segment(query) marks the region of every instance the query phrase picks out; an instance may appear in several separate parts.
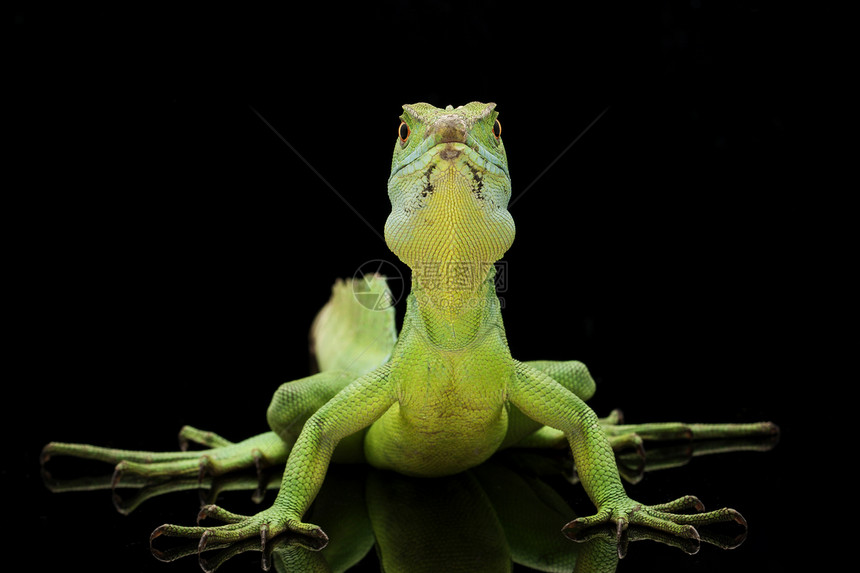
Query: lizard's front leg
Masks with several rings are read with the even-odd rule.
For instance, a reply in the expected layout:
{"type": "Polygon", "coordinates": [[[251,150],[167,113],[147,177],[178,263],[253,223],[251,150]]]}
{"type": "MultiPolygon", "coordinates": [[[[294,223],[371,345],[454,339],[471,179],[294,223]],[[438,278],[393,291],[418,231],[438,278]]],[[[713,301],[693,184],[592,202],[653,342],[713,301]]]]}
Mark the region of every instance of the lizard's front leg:
{"type": "Polygon", "coordinates": [[[624,490],[615,461],[612,448],[595,413],[578,397],[542,372],[524,363],[517,363],[516,374],[510,382],[508,396],[511,403],[534,420],[563,432],[571,448],[581,483],[597,510],[595,515],[574,520],[566,525],[564,529],[576,531],[605,522],[615,522],[619,537],[631,522],[684,537],[698,539],[698,533],[694,526],[729,521],[745,524],[742,516],[734,510],[726,508],[705,513],[676,513],[692,509],[702,511],[702,505],[695,497],[688,496],[665,504],[646,506],[629,498],[624,490]]]}
{"type": "Polygon", "coordinates": [[[199,538],[201,552],[209,542],[232,542],[260,535],[264,547],[269,538],[287,531],[308,535],[325,544],[327,536],[318,526],[301,522],[302,518],[314,499],[323,481],[334,450],[340,440],[367,427],[380,417],[394,402],[389,366],[386,364],[354,381],[336,395],[308,419],[289,455],[280,491],[271,507],[253,516],[236,515],[216,506],[205,506],[199,517],[212,517],[228,523],[218,527],[164,525],[154,530],[151,540],[161,535],[176,537],[199,538]]]}

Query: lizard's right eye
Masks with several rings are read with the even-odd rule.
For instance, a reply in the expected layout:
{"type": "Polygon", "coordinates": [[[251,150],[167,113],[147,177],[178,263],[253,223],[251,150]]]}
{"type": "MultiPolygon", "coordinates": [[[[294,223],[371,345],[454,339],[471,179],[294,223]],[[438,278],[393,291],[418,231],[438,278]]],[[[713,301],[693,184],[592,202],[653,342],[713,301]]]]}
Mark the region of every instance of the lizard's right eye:
{"type": "Polygon", "coordinates": [[[405,144],[411,134],[411,130],[406,122],[401,122],[398,128],[398,136],[401,144],[405,144]]]}

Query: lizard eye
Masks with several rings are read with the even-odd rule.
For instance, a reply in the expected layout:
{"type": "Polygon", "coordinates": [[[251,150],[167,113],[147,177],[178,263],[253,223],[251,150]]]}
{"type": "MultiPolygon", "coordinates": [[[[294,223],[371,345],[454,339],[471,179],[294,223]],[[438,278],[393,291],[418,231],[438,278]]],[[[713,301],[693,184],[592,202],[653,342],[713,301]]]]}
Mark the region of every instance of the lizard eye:
{"type": "Polygon", "coordinates": [[[398,134],[399,140],[401,144],[405,144],[411,134],[411,130],[406,122],[401,122],[398,128],[398,134]]]}
{"type": "Polygon", "coordinates": [[[492,131],[494,136],[498,143],[499,140],[501,135],[501,125],[497,118],[494,123],[492,131]]]}

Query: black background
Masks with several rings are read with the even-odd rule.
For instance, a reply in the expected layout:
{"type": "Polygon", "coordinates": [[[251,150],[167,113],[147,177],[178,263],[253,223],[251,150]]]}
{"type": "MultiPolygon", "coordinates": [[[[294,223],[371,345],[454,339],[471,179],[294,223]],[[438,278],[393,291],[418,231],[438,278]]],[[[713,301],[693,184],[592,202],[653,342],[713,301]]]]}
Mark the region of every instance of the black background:
{"type": "Polygon", "coordinates": [[[194,499],[160,504],[125,519],[112,511],[109,492],[49,495],[39,482],[38,451],[50,439],[145,449],[173,449],[177,428],[188,423],[236,440],[265,429],[264,411],[275,387],[308,373],[306,330],[337,276],[349,276],[368,259],[394,260],[380,236],[389,208],[385,187],[401,104],[424,100],[439,106],[476,100],[497,102],[514,185],[517,238],[508,255],[504,319],[516,358],[581,359],[589,365],[599,384],[593,405],[600,415],[619,406],[631,421],[776,421],[782,428],[782,442],[773,452],[698,459],[683,469],[653,475],[630,491],[646,503],[695,492],[709,507],[736,506],[751,523],[749,541],[734,552],[705,551],[692,558],[654,543],[636,545],[620,570],[785,571],[807,544],[801,516],[820,509],[808,492],[807,415],[819,383],[814,347],[826,303],[816,290],[826,266],[820,255],[823,193],[827,190],[827,100],[838,38],[829,34],[831,15],[806,13],[782,3],[701,1],[582,7],[399,4],[291,6],[278,10],[20,8],[15,20],[10,112],[14,145],[8,189],[14,323],[13,358],[22,366],[6,380],[20,395],[5,408],[24,417],[6,432],[16,447],[13,462],[3,469],[6,499],[25,501],[14,532],[39,570],[85,564],[89,570],[195,570],[193,559],[167,567],[146,554],[147,533],[162,522],[193,520],[194,499]]]}

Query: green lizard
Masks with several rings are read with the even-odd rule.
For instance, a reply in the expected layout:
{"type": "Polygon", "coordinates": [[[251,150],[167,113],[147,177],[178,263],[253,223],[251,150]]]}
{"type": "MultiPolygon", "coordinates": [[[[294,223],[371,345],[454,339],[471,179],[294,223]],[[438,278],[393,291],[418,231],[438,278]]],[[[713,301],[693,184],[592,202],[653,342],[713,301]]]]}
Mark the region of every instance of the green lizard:
{"type": "MultiPolygon", "coordinates": [[[[272,431],[235,444],[211,433],[184,427],[181,436],[210,448],[195,452],[134,452],[77,444],[50,443],[43,450],[43,461],[52,455],[87,457],[115,463],[114,485],[126,471],[148,476],[183,475],[196,472],[223,473],[242,467],[287,463],[281,487],[272,506],[252,516],[237,515],[212,504],[204,507],[199,515],[226,522],[220,526],[163,525],[153,532],[152,540],[160,535],[199,538],[201,551],[209,542],[227,542],[259,536],[263,542],[286,531],[308,535],[325,544],[327,536],[318,526],[301,521],[320,488],[331,461],[365,461],[375,467],[414,476],[446,476],[477,466],[498,450],[514,446],[531,447],[569,445],[582,486],[597,509],[593,516],[577,518],[564,526],[569,533],[611,521],[620,535],[632,523],[697,540],[696,526],[730,520],[746,525],[739,512],[727,508],[706,512],[692,495],[651,507],[632,500],[624,490],[612,449],[640,444],[642,437],[669,438],[684,435],[696,438],[776,434],[774,424],[619,426],[599,418],[584,402],[594,393],[594,383],[586,367],[578,361],[518,361],[509,351],[494,282],[495,264],[512,244],[516,228],[507,207],[512,189],[496,105],[474,102],[461,107],[440,109],[424,103],[404,105],[387,188],[392,208],[384,229],[387,246],[412,270],[412,286],[401,331],[397,334],[391,309],[382,312],[365,308],[352,297],[353,284],[337,283],[330,302],[319,314],[312,330],[320,373],[281,385],[268,408],[268,421],[272,431]]],[[[383,277],[369,277],[365,286],[379,296],[387,292],[383,277]]]]}

